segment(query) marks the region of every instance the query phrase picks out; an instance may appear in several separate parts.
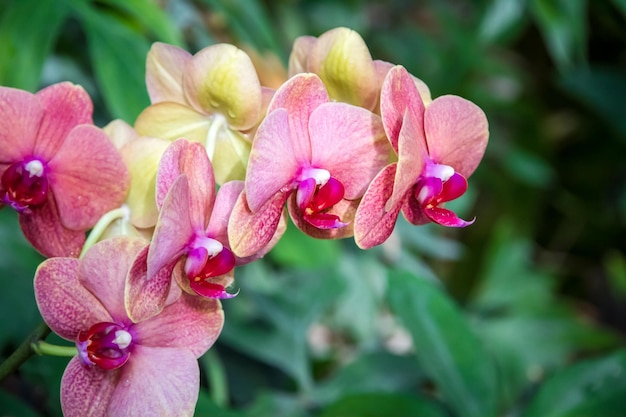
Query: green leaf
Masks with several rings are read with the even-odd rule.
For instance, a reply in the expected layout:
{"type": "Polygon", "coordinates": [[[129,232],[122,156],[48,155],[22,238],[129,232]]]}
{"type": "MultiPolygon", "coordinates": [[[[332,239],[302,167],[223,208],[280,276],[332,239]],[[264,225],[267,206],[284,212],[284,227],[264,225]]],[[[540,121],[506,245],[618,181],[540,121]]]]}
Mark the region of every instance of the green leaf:
{"type": "Polygon", "coordinates": [[[526,14],[525,12],[527,0],[492,0],[489,4],[480,24],[479,31],[479,38],[487,43],[492,43],[500,40],[506,37],[510,37],[510,33],[516,31],[526,19],[526,14]]]}
{"type": "Polygon", "coordinates": [[[532,0],[531,5],[531,11],[542,33],[550,53],[557,66],[562,70],[570,69],[585,62],[586,58],[586,40],[587,36],[586,21],[587,17],[585,0],[532,0]]]}
{"type": "Polygon", "coordinates": [[[271,259],[280,264],[289,267],[309,268],[313,269],[327,266],[336,262],[341,252],[340,243],[338,240],[325,240],[315,239],[305,234],[289,221],[289,224],[284,234],[268,255],[271,259]]]}
{"type": "Polygon", "coordinates": [[[552,376],[544,382],[526,410],[521,417],[586,417],[591,416],[614,417],[623,417],[626,410],[626,350],[622,350],[603,358],[581,362],[571,366],[552,376]]]}
{"type": "Polygon", "coordinates": [[[418,358],[425,371],[433,380],[448,404],[460,415],[467,417],[489,417],[495,415],[498,401],[494,361],[487,353],[460,310],[446,294],[425,280],[416,277],[409,273],[394,271],[390,271],[388,297],[392,310],[411,334],[418,358]]]}
{"type": "Polygon", "coordinates": [[[133,30],[117,17],[91,8],[87,5],[79,9],[83,26],[87,34],[90,54],[95,75],[108,108],[114,118],[120,118],[132,124],[140,112],[150,104],[145,84],[145,61],[150,44],[142,35],[133,30]]]}
{"type": "Polygon", "coordinates": [[[0,15],[0,85],[9,86],[34,91],[40,87],[40,80],[44,63],[50,52],[58,35],[61,26],[67,17],[68,9],[63,1],[44,0],[11,0],[3,6],[0,15]]]}
{"type": "Polygon", "coordinates": [[[329,407],[321,414],[317,417],[386,417],[390,416],[407,417],[417,416],[422,417],[446,417],[447,413],[440,407],[431,400],[425,398],[404,394],[382,393],[369,393],[344,397],[329,407]]]}

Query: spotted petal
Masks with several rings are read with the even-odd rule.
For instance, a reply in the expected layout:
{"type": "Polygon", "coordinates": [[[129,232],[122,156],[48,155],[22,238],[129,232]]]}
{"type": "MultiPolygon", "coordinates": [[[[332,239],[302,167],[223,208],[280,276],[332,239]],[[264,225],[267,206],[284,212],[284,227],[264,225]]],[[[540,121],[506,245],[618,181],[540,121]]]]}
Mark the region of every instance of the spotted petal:
{"type": "Polygon", "coordinates": [[[71,360],[65,370],[61,382],[61,406],[64,417],[104,417],[109,415],[107,411],[117,384],[119,383],[121,370],[104,371],[94,367],[90,368],[85,367],[79,358],[75,356],[71,360]]]}

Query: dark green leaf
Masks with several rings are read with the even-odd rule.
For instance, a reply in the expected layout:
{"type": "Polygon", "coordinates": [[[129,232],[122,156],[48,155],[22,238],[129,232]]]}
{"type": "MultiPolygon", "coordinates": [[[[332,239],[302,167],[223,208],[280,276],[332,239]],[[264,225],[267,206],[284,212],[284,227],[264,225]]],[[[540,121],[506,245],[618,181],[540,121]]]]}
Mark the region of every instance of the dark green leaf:
{"type": "Polygon", "coordinates": [[[425,398],[403,394],[381,393],[369,393],[344,397],[326,409],[317,417],[388,417],[392,416],[397,417],[446,417],[447,415],[442,408],[437,405],[431,400],[425,398]]]}
{"type": "Polygon", "coordinates": [[[405,272],[390,271],[388,297],[393,311],[412,335],[418,358],[425,371],[433,380],[448,404],[455,409],[458,414],[467,417],[487,417],[495,415],[498,401],[494,361],[487,353],[461,312],[451,299],[443,292],[430,283],[405,272]]]}

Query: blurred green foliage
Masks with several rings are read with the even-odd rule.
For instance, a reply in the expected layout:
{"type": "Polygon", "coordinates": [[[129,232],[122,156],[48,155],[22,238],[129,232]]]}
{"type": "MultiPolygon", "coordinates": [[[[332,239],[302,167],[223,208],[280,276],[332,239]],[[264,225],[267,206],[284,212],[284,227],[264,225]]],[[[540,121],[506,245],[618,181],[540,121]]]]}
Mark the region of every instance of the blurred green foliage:
{"type": "MultiPolygon", "coordinates": [[[[224,302],[227,327],[209,356],[201,359],[203,381],[196,416],[229,417],[520,416],[525,417],[626,416],[626,318],[626,2],[573,0],[382,1],[248,0],[4,0],[0,2],[0,84],[33,91],[63,79],[82,84],[94,99],[98,125],[120,117],[131,123],[148,102],[144,81],[145,54],[154,40],[175,44],[194,52],[212,42],[229,42],[278,57],[285,64],[293,41],[299,35],[317,35],[336,26],[348,26],[362,34],[375,58],[403,65],[430,86],[434,96],[457,93],[481,105],[490,120],[490,142],[485,159],[470,181],[470,193],[454,206],[464,218],[478,217],[476,223],[465,230],[445,230],[431,225],[417,228],[399,220],[397,231],[387,244],[364,253],[350,241],[317,242],[291,228],[278,246],[264,260],[241,268],[237,276],[240,296],[224,302]]],[[[3,291],[0,307],[0,356],[6,357],[39,321],[32,290],[32,276],[41,259],[24,241],[12,212],[0,211],[0,278],[3,291]]],[[[59,416],[58,386],[65,359],[35,358],[1,385],[0,415],[59,416]]]]}

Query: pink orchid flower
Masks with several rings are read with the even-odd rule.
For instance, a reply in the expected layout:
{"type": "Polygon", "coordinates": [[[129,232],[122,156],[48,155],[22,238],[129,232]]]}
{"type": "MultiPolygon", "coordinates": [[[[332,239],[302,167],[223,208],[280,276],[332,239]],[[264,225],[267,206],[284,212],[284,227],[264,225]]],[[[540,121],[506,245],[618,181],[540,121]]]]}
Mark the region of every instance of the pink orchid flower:
{"type": "Polygon", "coordinates": [[[235,266],[247,263],[267,252],[271,246],[266,247],[264,251],[247,258],[241,258],[234,255],[230,248],[227,233],[227,222],[236,200],[243,189],[243,181],[232,181],[222,185],[217,193],[211,164],[201,144],[180,139],[171,144],[162,157],[157,174],[157,205],[161,211],[148,253],[147,262],[147,279],[151,280],[161,269],[169,265],[178,264],[173,270],[174,276],[183,289],[190,293],[212,298],[230,298],[236,296],[227,292],[225,288],[232,283],[235,266]]]}
{"type": "Polygon", "coordinates": [[[382,243],[388,238],[392,231],[400,210],[411,224],[417,225],[433,222],[450,227],[464,227],[474,222],[461,219],[452,211],[443,207],[444,203],[455,199],[464,194],[467,188],[467,179],[475,170],[484,154],[488,139],[488,124],[484,112],[472,102],[453,95],[442,96],[425,105],[411,75],[402,66],[396,66],[387,74],[381,92],[381,115],[387,136],[398,156],[398,161],[387,166],[373,180],[363,198],[355,216],[355,240],[358,246],[365,249],[382,243]]]}
{"type": "Polygon", "coordinates": [[[38,268],[34,282],[37,304],[44,319],[53,331],[65,339],[76,342],[78,353],[68,364],[61,380],[61,406],[65,417],[180,416],[193,416],[199,389],[199,370],[197,358],[209,349],[218,337],[223,325],[223,314],[219,301],[182,294],[174,285],[165,306],[157,315],[143,317],[139,320],[130,320],[125,303],[125,292],[129,292],[128,277],[133,274],[134,259],[147,243],[144,239],[112,238],[96,244],[80,259],[59,257],[46,260],[38,268]]]}
{"type": "Polygon", "coordinates": [[[275,233],[284,205],[288,201],[289,213],[296,226],[309,235],[320,238],[339,238],[352,236],[352,219],[359,200],[373,177],[388,161],[390,150],[386,140],[380,118],[366,109],[345,103],[331,102],[326,89],[320,78],[313,73],[297,74],[278,89],[270,105],[267,116],[259,127],[253,143],[245,183],[245,189],[235,204],[228,226],[229,239],[234,252],[240,256],[248,256],[265,247],[275,233]]]}
{"type": "Polygon", "coordinates": [[[120,205],[124,198],[129,182],[129,175],[120,155],[105,133],[92,123],[92,102],[82,87],[65,82],[50,86],[35,94],[7,87],[0,87],[0,206],[7,205],[18,211],[20,225],[24,234],[34,247],[45,256],[78,256],[85,239],[85,231],[93,226],[104,213],[120,205]]]}

